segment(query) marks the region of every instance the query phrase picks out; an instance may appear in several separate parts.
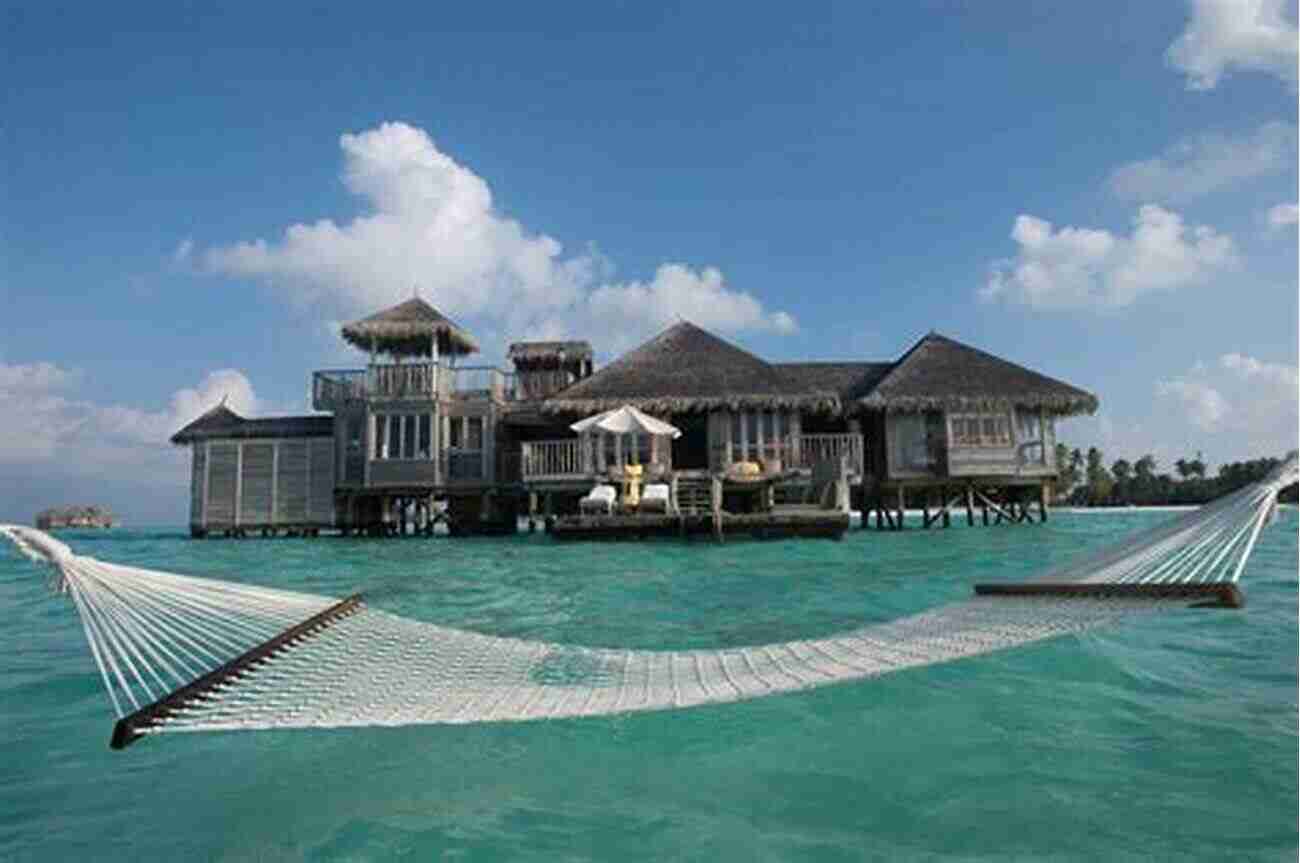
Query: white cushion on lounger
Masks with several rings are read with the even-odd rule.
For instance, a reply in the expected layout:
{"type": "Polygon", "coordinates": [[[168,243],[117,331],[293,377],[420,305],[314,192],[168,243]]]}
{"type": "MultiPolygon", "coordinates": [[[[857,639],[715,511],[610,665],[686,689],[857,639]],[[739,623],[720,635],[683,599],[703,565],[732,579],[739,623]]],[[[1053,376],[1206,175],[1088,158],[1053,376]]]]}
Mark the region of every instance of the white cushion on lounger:
{"type": "Polygon", "coordinates": [[[584,501],[613,503],[617,497],[617,491],[613,486],[601,484],[594,487],[583,499],[584,501]]]}
{"type": "Polygon", "coordinates": [[[670,494],[670,487],[666,484],[649,484],[644,487],[642,494],[642,501],[655,500],[661,500],[665,501],[669,500],[670,494]]]}

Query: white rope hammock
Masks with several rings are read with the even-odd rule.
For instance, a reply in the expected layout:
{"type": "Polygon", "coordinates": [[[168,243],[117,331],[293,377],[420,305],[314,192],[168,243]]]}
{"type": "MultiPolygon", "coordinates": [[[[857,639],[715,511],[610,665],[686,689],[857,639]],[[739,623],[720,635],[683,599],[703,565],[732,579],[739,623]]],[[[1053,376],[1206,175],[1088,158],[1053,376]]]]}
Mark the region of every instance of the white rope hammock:
{"type": "Polygon", "coordinates": [[[404,618],[367,607],[359,595],[344,600],[133,568],[74,554],[68,546],[37,529],[0,525],[0,531],[34,560],[51,563],[57,571],[56,587],[72,598],[118,719],[111,745],[118,749],[145,734],[206,730],[462,723],[603,715],[735,701],[936,664],[1110,624],[1135,615],[1190,605],[1240,606],[1236,582],[1282,488],[1298,480],[1294,456],[1267,479],[1029,582],[977,585],[972,599],[830,637],[731,649],[668,651],[596,649],[489,636],[404,618]]]}

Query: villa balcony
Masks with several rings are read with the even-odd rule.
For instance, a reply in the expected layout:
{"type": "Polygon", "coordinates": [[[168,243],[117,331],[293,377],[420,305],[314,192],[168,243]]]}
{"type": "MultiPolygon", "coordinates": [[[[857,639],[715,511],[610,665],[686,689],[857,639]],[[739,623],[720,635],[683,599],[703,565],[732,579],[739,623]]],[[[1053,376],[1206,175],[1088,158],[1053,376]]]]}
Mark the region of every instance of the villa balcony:
{"type": "Polygon", "coordinates": [[[320,370],[312,374],[312,408],[319,411],[335,411],[349,404],[364,402],[439,400],[443,401],[480,399],[506,402],[515,400],[515,376],[494,367],[482,366],[453,367],[441,362],[371,364],[366,369],[320,370]]]}
{"type": "MultiPolygon", "coordinates": [[[[745,461],[761,461],[767,464],[780,464],[783,470],[811,471],[818,462],[844,459],[850,476],[862,476],[864,472],[864,455],[863,436],[859,434],[807,434],[747,447],[725,444],[715,447],[712,470],[724,472],[733,464],[745,461]]],[[[521,443],[520,474],[524,482],[550,482],[597,478],[606,475],[607,468],[618,464],[616,454],[608,447],[594,447],[588,438],[570,438],[521,443]]],[[[647,474],[672,472],[671,447],[656,447],[650,458],[640,457],[647,474]]]]}

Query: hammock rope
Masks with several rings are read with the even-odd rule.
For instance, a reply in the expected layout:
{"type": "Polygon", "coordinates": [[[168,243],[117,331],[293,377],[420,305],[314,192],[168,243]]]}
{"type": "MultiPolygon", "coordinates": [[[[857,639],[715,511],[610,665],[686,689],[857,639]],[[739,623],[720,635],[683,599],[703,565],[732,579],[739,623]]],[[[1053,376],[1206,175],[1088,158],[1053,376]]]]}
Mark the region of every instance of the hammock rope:
{"type": "Polygon", "coordinates": [[[1300,471],[1294,456],[1264,480],[1026,582],[975,585],[975,597],[829,637],[724,649],[675,651],[601,649],[491,636],[413,620],[365,606],[362,596],[328,597],[129,567],[79,555],[50,535],[24,526],[0,525],[0,532],[32,560],[54,566],[56,589],[71,598],[117,717],[112,744],[118,749],[147,734],[212,730],[365,726],[512,721],[616,714],[737,701],[956,660],[1190,605],[1240,606],[1236,583],[1282,488],[1296,482],[1300,471]]]}

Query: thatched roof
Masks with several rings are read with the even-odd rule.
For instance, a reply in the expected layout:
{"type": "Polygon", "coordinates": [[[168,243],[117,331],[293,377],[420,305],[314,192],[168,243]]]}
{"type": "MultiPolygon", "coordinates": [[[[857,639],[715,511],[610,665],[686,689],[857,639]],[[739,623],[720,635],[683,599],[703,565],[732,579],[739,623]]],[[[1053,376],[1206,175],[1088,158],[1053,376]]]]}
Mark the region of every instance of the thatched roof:
{"type": "Polygon", "coordinates": [[[652,414],[664,415],[718,409],[769,408],[799,408],[834,411],[839,408],[839,396],[832,390],[808,390],[772,365],[689,322],[680,322],[595,373],[542,402],[545,412],[591,414],[630,403],[652,414]]]}
{"type": "Polygon", "coordinates": [[[591,360],[593,356],[592,346],[588,341],[536,341],[512,343],[508,349],[507,357],[518,366],[540,366],[545,365],[562,366],[566,364],[591,360]]]}
{"type": "Polygon", "coordinates": [[[773,365],[798,387],[806,391],[831,391],[837,393],[845,405],[863,396],[895,365],[891,362],[875,362],[816,361],[808,362],[777,363],[773,365]]]}
{"type": "Polygon", "coordinates": [[[185,444],[200,440],[224,438],[275,438],[328,437],[334,434],[334,418],[326,415],[293,416],[250,419],[242,417],[223,404],[219,404],[179,430],[170,439],[173,444],[185,444]]]}
{"type": "Polygon", "coordinates": [[[912,411],[939,409],[1002,409],[1010,406],[1041,407],[1055,414],[1065,415],[1094,412],[1099,404],[1096,395],[932,332],[921,339],[858,401],[867,408],[912,411]]]}
{"type": "Polygon", "coordinates": [[[372,350],[397,356],[423,356],[432,354],[432,338],[437,336],[440,355],[465,355],[479,351],[478,343],[471,335],[420,298],[413,298],[395,306],[342,326],[342,336],[347,342],[364,351],[372,350]]]}

